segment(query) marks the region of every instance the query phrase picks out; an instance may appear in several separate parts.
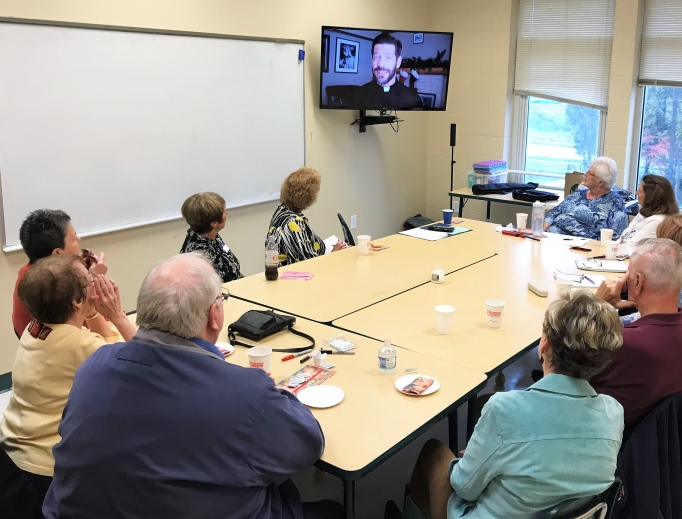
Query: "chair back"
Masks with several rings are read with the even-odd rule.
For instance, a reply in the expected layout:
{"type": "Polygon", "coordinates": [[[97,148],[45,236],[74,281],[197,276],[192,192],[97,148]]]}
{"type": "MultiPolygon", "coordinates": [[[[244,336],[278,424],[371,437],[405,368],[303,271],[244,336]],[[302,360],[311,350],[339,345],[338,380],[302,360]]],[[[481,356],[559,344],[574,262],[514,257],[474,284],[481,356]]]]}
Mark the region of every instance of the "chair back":
{"type": "Polygon", "coordinates": [[[353,237],[350,229],[346,223],[341,213],[337,213],[342,229],[345,243],[349,246],[355,246],[356,244],[353,237]]]}
{"type": "Polygon", "coordinates": [[[549,510],[537,515],[538,519],[608,519],[610,515],[622,484],[620,479],[617,476],[611,486],[601,494],[579,498],[565,500],[549,510]]]}

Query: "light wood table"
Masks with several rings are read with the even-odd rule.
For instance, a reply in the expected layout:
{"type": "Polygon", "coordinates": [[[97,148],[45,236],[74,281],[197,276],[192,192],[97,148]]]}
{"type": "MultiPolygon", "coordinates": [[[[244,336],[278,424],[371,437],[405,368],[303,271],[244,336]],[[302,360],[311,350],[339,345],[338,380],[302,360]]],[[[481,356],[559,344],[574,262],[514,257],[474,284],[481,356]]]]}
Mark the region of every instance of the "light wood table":
{"type": "MultiPolygon", "coordinates": [[[[490,221],[491,203],[499,203],[513,205],[526,206],[527,208],[532,207],[532,202],[523,201],[514,199],[511,193],[507,194],[498,194],[474,195],[471,188],[460,188],[449,192],[450,200],[455,197],[459,197],[459,209],[458,211],[459,217],[462,217],[463,208],[469,198],[487,202],[486,221],[490,221]]],[[[550,189],[541,189],[539,190],[550,192],[559,196],[558,200],[550,201],[543,203],[547,207],[554,207],[563,201],[564,197],[562,192],[550,189]]]]}
{"type": "MultiPolygon", "coordinates": [[[[604,248],[596,241],[589,242],[586,246],[593,249],[588,253],[570,251],[568,246],[545,239],[538,241],[502,235],[494,230],[493,225],[480,222],[468,223],[476,229],[475,236],[494,245],[496,256],[446,276],[444,284],[429,283],[334,321],[335,326],[378,339],[390,338],[393,343],[405,348],[491,375],[509,365],[535,345],[539,339],[546,306],[556,295],[553,273],[557,268],[567,273],[578,273],[574,260],[602,254],[604,248]],[[447,335],[438,335],[435,324],[435,305],[448,304],[456,308],[452,332],[447,335]],[[494,329],[486,327],[486,299],[500,299],[506,302],[501,328],[494,329]],[[540,283],[549,289],[549,297],[543,299],[528,290],[528,281],[540,283]]],[[[609,278],[619,277],[619,274],[602,273],[609,278]]]]}
{"type": "MultiPolygon", "coordinates": [[[[447,274],[495,255],[494,246],[479,238],[473,231],[432,242],[399,234],[375,240],[390,248],[360,256],[356,246],[289,266],[280,268],[280,273],[287,270],[313,272],[315,277],[308,281],[285,280],[267,281],[262,272],[224,285],[233,296],[320,322],[326,323],[430,281],[431,267],[442,266],[447,274]]],[[[465,227],[476,221],[466,220],[461,226],[465,227]]]]}

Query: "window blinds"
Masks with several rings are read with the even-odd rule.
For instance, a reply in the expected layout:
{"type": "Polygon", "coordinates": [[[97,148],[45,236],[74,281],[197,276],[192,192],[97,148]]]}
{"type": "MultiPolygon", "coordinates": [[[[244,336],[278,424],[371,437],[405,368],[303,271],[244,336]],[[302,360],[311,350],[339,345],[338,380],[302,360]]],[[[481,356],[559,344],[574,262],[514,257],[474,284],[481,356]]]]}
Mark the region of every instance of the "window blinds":
{"type": "Polygon", "coordinates": [[[515,93],[567,102],[604,110],[607,108],[612,49],[615,0],[520,0],[516,56],[515,93]]]}
{"type": "Polygon", "coordinates": [[[682,2],[678,0],[646,0],[645,4],[639,78],[639,84],[644,85],[682,86],[682,2]]]}

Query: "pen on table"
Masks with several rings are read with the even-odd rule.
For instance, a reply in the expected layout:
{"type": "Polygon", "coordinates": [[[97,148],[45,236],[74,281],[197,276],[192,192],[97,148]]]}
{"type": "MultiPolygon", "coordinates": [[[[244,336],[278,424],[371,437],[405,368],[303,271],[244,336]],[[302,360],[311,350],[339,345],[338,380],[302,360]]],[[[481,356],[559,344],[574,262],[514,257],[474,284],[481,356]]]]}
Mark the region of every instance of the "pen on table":
{"type": "Polygon", "coordinates": [[[312,348],[299,352],[293,353],[284,357],[280,360],[285,361],[286,361],[302,355],[304,355],[312,352],[312,348]]]}
{"type": "Polygon", "coordinates": [[[604,259],[607,257],[604,255],[599,255],[601,256],[596,256],[589,259],[604,259]]]}
{"type": "Polygon", "coordinates": [[[301,358],[300,363],[304,363],[305,362],[311,358],[311,355],[307,355],[302,359],[301,358]]]}
{"type": "Polygon", "coordinates": [[[541,241],[539,240],[541,239],[537,238],[527,235],[525,235],[526,240],[527,239],[530,239],[536,241],[541,241]]]}
{"type": "Polygon", "coordinates": [[[340,354],[349,355],[353,355],[356,353],[353,351],[343,351],[325,350],[321,350],[321,353],[324,354],[340,354]]]}
{"type": "Polygon", "coordinates": [[[595,285],[595,282],[588,277],[589,276],[583,275],[583,278],[590,282],[593,285],[595,285]]]}

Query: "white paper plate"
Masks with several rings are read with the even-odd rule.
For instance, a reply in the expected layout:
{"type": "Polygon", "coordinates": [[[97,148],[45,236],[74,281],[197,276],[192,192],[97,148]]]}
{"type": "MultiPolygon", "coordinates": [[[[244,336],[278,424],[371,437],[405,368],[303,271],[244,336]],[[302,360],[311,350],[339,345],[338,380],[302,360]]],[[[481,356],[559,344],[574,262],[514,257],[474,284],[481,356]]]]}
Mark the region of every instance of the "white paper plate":
{"type": "Polygon", "coordinates": [[[415,374],[410,374],[401,377],[395,381],[395,385],[396,389],[403,394],[407,396],[425,396],[431,394],[435,392],[440,388],[440,384],[437,380],[425,375],[415,374]],[[402,389],[412,382],[418,377],[421,377],[425,379],[430,379],[434,381],[432,385],[423,393],[420,395],[409,395],[405,393],[402,393],[402,389]]]}
{"type": "Polygon", "coordinates": [[[340,403],[344,399],[345,395],[342,389],[336,386],[324,385],[315,386],[306,388],[297,393],[298,399],[305,405],[315,408],[326,408],[334,406],[340,403]]]}
{"type": "Polygon", "coordinates": [[[215,344],[219,349],[227,351],[226,352],[225,357],[229,356],[230,355],[234,352],[234,347],[228,343],[222,342],[216,342],[215,344]]]}

